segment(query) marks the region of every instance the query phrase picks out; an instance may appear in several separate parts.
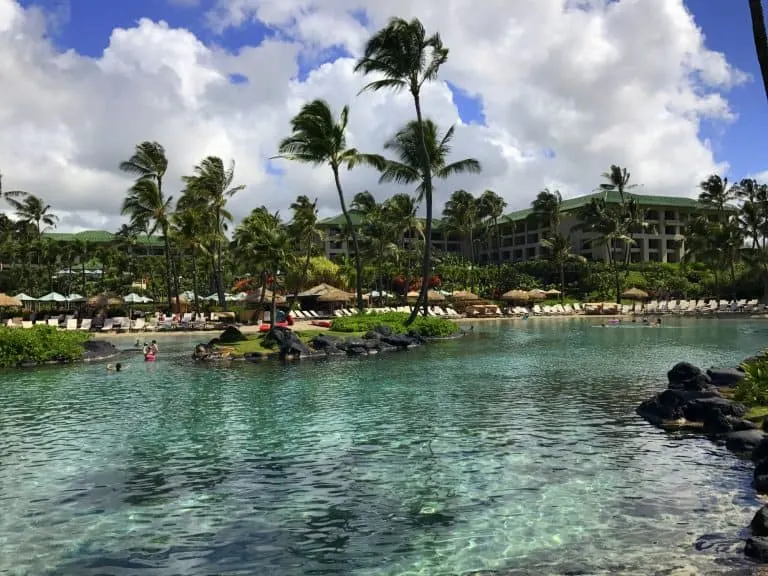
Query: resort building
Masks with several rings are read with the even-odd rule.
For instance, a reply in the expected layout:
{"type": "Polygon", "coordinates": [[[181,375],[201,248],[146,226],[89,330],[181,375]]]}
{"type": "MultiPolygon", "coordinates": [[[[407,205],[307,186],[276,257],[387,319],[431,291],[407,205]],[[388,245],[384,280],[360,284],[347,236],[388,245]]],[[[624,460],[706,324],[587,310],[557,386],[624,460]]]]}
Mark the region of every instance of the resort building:
{"type": "MultiPolygon", "coordinates": [[[[684,230],[687,223],[694,215],[708,209],[692,198],[630,194],[635,198],[644,211],[648,229],[635,235],[636,244],[631,248],[630,257],[633,262],[680,262],[685,250],[684,230]]],[[[547,257],[547,250],[540,242],[550,234],[548,226],[537,221],[531,208],[508,213],[500,221],[502,262],[513,262],[547,257]]],[[[602,197],[609,203],[619,203],[618,192],[597,193],[565,200],[561,204],[562,218],[559,231],[570,238],[575,252],[589,260],[609,260],[607,248],[594,243],[594,234],[584,232],[581,228],[580,209],[586,206],[593,198],[602,197]]],[[[333,260],[348,253],[347,237],[343,232],[345,227],[343,215],[321,221],[320,225],[325,231],[325,254],[333,260]]],[[[433,223],[432,243],[433,249],[446,253],[469,255],[469,246],[454,233],[446,233],[444,222],[437,219],[433,223]]],[[[482,235],[475,248],[479,263],[495,262],[498,255],[496,234],[482,235]]],[[[353,225],[359,226],[361,218],[359,214],[352,212],[353,225]]]]}

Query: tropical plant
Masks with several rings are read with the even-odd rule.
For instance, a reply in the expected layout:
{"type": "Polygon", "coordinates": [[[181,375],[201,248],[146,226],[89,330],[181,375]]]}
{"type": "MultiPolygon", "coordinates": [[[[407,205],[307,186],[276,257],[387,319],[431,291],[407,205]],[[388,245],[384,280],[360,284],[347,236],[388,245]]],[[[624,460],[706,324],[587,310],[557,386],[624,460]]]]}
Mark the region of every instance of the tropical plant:
{"type": "Polygon", "coordinates": [[[421,151],[414,156],[422,174],[423,191],[426,202],[425,245],[422,272],[423,280],[418,300],[408,320],[408,324],[413,322],[419,310],[419,303],[423,304],[424,314],[428,312],[427,295],[431,264],[431,240],[433,209],[432,159],[428,144],[421,104],[421,90],[424,84],[436,80],[440,68],[447,60],[449,51],[444,46],[438,33],[428,36],[419,19],[408,21],[401,18],[392,18],[386,26],[371,37],[366,44],[363,55],[356,64],[354,71],[383,77],[367,84],[362,90],[376,91],[386,89],[398,92],[407,89],[413,98],[416,115],[416,131],[421,151]]]}
{"type": "Polygon", "coordinates": [[[301,293],[306,281],[315,245],[322,239],[322,233],[318,227],[318,219],[317,198],[313,202],[305,195],[301,195],[289,206],[293,212],[293,217],[289,225],[289,231],[293,237],[299,250],[303,252],[305,258],[296,292],[301,293]]]}
{"type": "Polygon", "coordinates": [[[561,300],[565,297],[565,264],[570,261],[585,262],[586,258],[573,252],[573,245],[569,235],[565,235],[558,231],[545,238],[540,240],[540,244],[548,250],[548,259],[559,271],[560,296],[561,300]]]}
{"type": "Polygon", "coordinates": [[[353,148],[346,148],[346,133],[349,115],[349,106],[344,106],[337,121],[328,103],[323,100],[315,100],[304,105],[300,111],[291,121],[292,135],[281,141],[277,157],[318,166],[326,163],[331,169],[340,204],[352,242],[357,275],[356,284],[357,307],[361,311],[363,307],[362,288],[362,268],[357,233],[348,211],[340,178],[340,169],[344,167],[351,169],[361,164],[383,169],[384,161],[382,157],[370,154],[364,154],[353,148]]]}
{"type": "Polygon", "coordinates": [[[209,227],[211,247],[209,254],[212,259],[214,282],[219,304],[226,310],[226,304],[223,274],[223,246],[227,241],[226,234],[228,225],[232,220],[232,215],[226,208],[227,201],[246,187],[242,185],[233,185],[235,174],[235,164],[233,160],[226,168],[221,158],[214,156],[208,156],[195,166],[193,175],[181,178],[185,184],[185,190],[180,203],[180,208],[197,210],[209,214],[211,219],[209,227]]]}
{"type": "Polygon", "coordinates": [[[497,265],[501,267],[502,261],[502,245],[500,220],[507,205],[506,201],[493,190],[488,189],[484,191],[478,200],[478,219],[489,222],[495,235],[496,243],[496,253],[497,265]]]}
{"type": "Polygon", "coordinates": [[[38,238],[46,230],[50,228],[55,228],[58,221],[58,216],[53,213],[51,205],[47,204],[43,199],[29,193],[20,191],[8,191],[5,196],[6,200],[14,209],[19,220],[32,224],[34,224],[38,238]]]}
{"type": "MultiPolygon", "coordinates": [[[[163,146],[156,142],[145,141],[137,145],[132,156],[127,160],[120,163],[120,170],[135,176],[135,181],[123,203],[121,213],[129,216],[132,227],[145,230],[150,237],[159,230],[163,238],[165,259],[165,273],[167,304],[169,311],[172,307],[172,278],[171,251],[169,235],[170,220],[172,212],[172,196],[166,196],[163,187],[164,177],[168,167],[168,161],[163,146]]],[[[178,291],[176,297],[178,310],[180,307],[178,291]]]]}

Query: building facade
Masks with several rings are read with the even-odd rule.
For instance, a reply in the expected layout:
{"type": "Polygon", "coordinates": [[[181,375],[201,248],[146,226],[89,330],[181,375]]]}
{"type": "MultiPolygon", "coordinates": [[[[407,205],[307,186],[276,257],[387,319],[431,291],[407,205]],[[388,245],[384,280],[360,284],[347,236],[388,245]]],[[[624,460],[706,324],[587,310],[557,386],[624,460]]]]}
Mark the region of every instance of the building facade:
{"type": "MultiPolygon", "coordinates": [[[[696,200],[690,198],[628,194],[635,198],[644,212],[647,229],[634,235],[635,243],[630,250],[630,257],[632,262],[680,262],[685,252],[685,228],[690,219],[708,209],[696,200]]],[[[540,242],[551,234],[548,225],[543,225],[534,217],[532,208],[506,214],[500,221],[501,262],[514,262],[548,257],[547,250],[540,242]]],[[[562,217],[559,232],[570,238],[574,252],[589,260],[607,261],[609,257],[608,248],[596,243],[594,234],[582,230],[579,213],[593,198],[602,197],[609,203],[619,203],[618,192],[600,192],[563,201],[561,207],[562,217]]],[[[349,253],[343,214],[320,222],[320,226],[325,232],[325,255],[331,259],[337,259],[349,253]]],[[[470,247],[454,233],[447,233],[443,222],[437,219],[433,223],[432,248],[445,253],[468,256],[470,247]]],[[[476,244],[475,251],[480,263],[495,262],[498,254],[496,233],[483,236],[483,241],[476,244]]],[[[353,225],[359,226],[361,221],[360,215],[352,212],[353,225]]],[[[405,245],[411,240],[405,237],[405,245]]]]}

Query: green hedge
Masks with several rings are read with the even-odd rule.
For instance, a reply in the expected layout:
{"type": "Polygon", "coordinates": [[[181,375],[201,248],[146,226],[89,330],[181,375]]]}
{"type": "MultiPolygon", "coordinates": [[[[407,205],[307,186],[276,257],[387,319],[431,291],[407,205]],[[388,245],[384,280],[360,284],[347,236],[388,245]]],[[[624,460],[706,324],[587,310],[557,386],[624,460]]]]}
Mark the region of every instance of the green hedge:
{"type": "Polygon", "coordinates": [[[748,406],[763,406],[768,405],[768,358],[764,355],[759,358],[747,363],[742,364],[746,377],[737,384],[734,394],[734,398],[748,406]]]}
{"type": "Polygon", "coordinates": [[[84,352],[83,343],[89,338],[86,333],[74,331],[63,331],[51,326],[39,325],[29,329],[19,328],[0,327],[0,367],[13,367],[24,361],[46,362],[54,360],[65,361],[72,361],[81,359],[84,352]]]}
{"type": "Polygon", "coordinates": [[[459,329],[458,324],[443,318],[418,316],[411,326],[406,327],[405,323],[409,315],[406,313],[388,312],[386,313],[373,313],[359,314],[354,316],[337,318],[333,322],[333,330],[339,332],[368,332],[378,326],[387,326],[397,333],[406,333],[412,330],[417,332],[424,337],[446,337],[457,333],[459,329]]]}

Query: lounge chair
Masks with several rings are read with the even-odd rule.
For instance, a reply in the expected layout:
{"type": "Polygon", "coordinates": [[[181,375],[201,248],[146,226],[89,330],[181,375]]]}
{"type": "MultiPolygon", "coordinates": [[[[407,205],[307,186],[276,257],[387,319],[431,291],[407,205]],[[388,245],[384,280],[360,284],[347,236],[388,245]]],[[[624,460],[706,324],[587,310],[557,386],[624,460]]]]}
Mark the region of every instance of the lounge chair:
{"type": "Polygon", "coordinates": [[[79,330],[85,331],[89,331],[91,328],[92,323],[92,319],[90,318],[84,318],[86,319],[82,319],[80,325],[79,330]]]}
{"type": "Polygon", "coordinates": [[[145,319],[141,318],[138,318],[132,322],[131,329],[138,331],[142,331],[146,328],[146,323],[145,319]]]}
{"type": "Polygon", "coordinates": [[[47,323],[48,326],[52,326],[58,328],[59,326],[59,319],[57,318],[49,318],[46,323],[47,323]]]}
{"type": "Polygon", "coordinates": [[[34,324],[32,321],[22,321],[22,328],[32,328],[34,324]]]}
{"type": "Polygon", "coordinates": [[[114,329],[114,326],[115,322],[113,318],[105,318],[104,321],[103,325],[101,329],[103,331],[110,331],[114,329]]]}
{"type": "Polygon", "coordinates": [[[77,330],[77,319],[75,318],[71,318],[66,321],[66,327],[65,325],[66,330],[70,331],[74,331],[77,330]]]}

